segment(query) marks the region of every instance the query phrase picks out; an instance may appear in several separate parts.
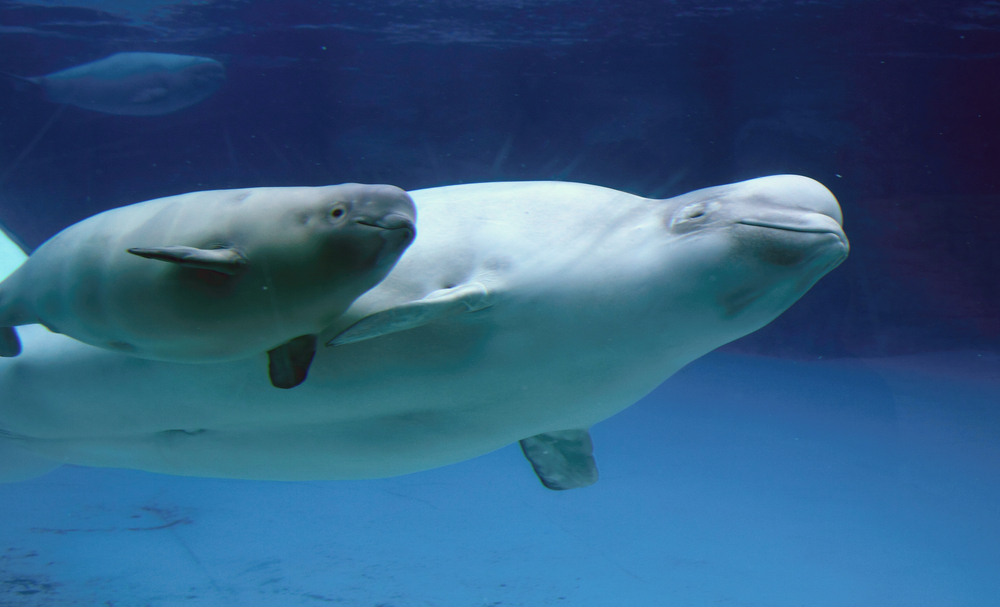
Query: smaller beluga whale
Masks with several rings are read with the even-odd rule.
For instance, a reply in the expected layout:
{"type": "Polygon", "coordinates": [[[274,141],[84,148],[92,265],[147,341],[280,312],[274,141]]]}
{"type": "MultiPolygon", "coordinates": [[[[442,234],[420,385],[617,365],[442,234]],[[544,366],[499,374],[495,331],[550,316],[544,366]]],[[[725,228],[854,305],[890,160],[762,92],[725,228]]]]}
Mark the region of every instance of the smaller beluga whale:
{"type": "Polygon", "coordinates": [[[86,109],[115,115],[148,116],[167,114],[198,103],[213,94],[225,82],[225,68],[220,62],[210,58],[175,54],[147,52],[122,52],[94,61],[42,76],[26,77],[7,74],[19,89],[33,88],[39,90],[46,99],[52,102],[72,105],[86,109]]]}
{"type": "Polygon", "coordinates": [[[412,191],[420,234],[387,276],[322,331],[309,378],[295,390],[271,390],[260,371],[263,357],[197,365],[145,360],[78,342],[35,326],[23,327],[24,354],[0,360],[0,480],[19,480],[67,463],[209,477],[280,480],[367,479],[405,474],[459,462],[517,442],[544,486],[558,491],[588,486],[599,478],[589,428],[632,405],[693,360],[774,320],[849,255],[841,210],[835,196],[820,183],[802,176],[778,174],[658,200],[578,182],[519,182],[468,184],[412,191]]]}
{"type": "Polygon", "coordinates": [[[279,187],[196,192],[148,201],[106,211],[68,227],[44,243],[0,285],[0,357],[20,355],[21,344],[13,327],[36,323],[89,344],[146,359],[193,363],[235,360],[268,351],[271,384],[288,389],[304,381],[315,352],[317,334],[332,323],[355,299],[383,280],[415,237],[415,207],[407,192],[390,185],[345,184],[325,187],[279,187]]]}

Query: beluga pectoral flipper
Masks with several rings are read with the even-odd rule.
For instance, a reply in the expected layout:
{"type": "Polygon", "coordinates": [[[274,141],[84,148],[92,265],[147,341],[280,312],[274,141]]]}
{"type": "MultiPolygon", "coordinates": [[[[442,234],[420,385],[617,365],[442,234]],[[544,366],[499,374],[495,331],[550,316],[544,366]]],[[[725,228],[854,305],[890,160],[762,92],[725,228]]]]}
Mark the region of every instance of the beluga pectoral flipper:
{"type": "Polygon", "coordinates": [[[421,299],[404,303],[363,318],[340,333],[325,345],[329,346],[344,345],[418,327],[456,315],[482,310],[493,305],[491,292],[482,283],[474,282],[432,292],[421,299]]]}
{"type": "Polygon", "coordinates": [[[238,276],[247,270],[247,259],[241,252],[233,248],[213,249],[201,249],[193,247],[176,246],[140,248],[128,248],[128,253],[145,258],[174,263],[184,267],[208,270],[231,276],[238,276]]]}
{"type": "Polygon", "coordinates": [[[588,430],[565,430],[539,434],[520,441],[522,452],[529,461],[539,479],[545,487],[554,490],[565,490],[584,487],[594,484],[598,479],[598,471],[592,453],[594,447],[588,430]]]}

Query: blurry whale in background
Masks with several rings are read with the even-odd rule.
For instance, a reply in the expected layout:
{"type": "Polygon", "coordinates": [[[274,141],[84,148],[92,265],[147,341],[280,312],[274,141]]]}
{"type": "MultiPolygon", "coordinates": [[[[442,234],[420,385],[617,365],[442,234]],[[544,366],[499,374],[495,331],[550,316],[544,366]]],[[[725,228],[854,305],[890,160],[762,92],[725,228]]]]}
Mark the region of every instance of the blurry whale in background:
{"type": "Polygon", "coordinates": [[[562,182],[481,183],[415,191],[419,236],[385,280],[360,298],[321,338],[335,345],[318,351],[307,382],[292,391],[273,391],[262,374],[266,357],[225,363],[190,365],[143,360],[88,346],[33,325],[21,331],[27,347],[20,357],[0,360],[0,480],[23,478],[65,463],[130,468],[184,475],[283,480],[372,478],[410,473],[468,459],[518,441],[543,483],[554,490],[585,486],[598,478],[587,428],[633,404],[689,362],[772,321],[848,255],[840,208],[829,190],[811,179],[786,174],[706,189],[665,200],[648,199],[597,186],[562,182]]]}
{"type": "Polygon", "coordinates": [[[123,52],[95,61],[42,76],[23,77],[7,74],[18,83],[39,88],[49,101],[74,105],[83,108],[118,115],[160,115],[176,111],[204,100],[217,90],[225,80],[225,70],[222,64],[214,59],[185,55],[143,52],[123,52]]]}

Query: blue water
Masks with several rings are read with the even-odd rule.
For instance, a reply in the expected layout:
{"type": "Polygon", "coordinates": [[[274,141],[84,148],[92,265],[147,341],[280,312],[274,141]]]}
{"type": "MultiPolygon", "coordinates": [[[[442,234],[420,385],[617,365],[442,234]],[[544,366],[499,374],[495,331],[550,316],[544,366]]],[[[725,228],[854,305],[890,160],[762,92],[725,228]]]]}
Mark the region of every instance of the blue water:
{"type": "Polygon", "coordinates": [[[593,183],[655,198],[778,172],[803,174],[823,182],[841,200],[852,256],[771,325],[691,364],[639,403],[592,429],[601,481],[591,487],[562,492],[544,490],[516,445],[461,464],[396,478],[369,481],[280,483],[173,477],[134,471],[66,466],[36,479],[0,486],[0,606],[341,605],[364,607],[465,607],[502,606],[993,607],[1000,603],[1000,243],[1000,113],[1000,11],[995,2],[712,1],[628,2],[492,1],[378,2],[36,0],[0,3],[0,71],[26,76],[49,73],[128,50],[209,56],[226,64],[227,83],[208,99],[179,112],[153,117],[116,116],[59,106],[0,82],[0,226],[29,251],[66,226],[103,210],[161,196],[202,189],[348,182],[390,183],[409,189],[485,181],[555,179],[593,183]]]}
{"type": "Polygon", "coordinates": [[[531,605],[702,605],[848,607],[993,606],[1000,595],[1000,518],[1000,359],[995,355],[965,352],[945,356],[803,363],[738,355],[711,354],[688,367],[643,401],[592,429],[602,479],[591,488],[555,493],[540,487],[516,446],[453,466],[397,478],[371,481],[273,483],[172,477],[131,471],[65,467],[46,476],[6,487],[0,495],[2,562],[0,605],[304,605],[330,603],[365,607],[531,605]]]}

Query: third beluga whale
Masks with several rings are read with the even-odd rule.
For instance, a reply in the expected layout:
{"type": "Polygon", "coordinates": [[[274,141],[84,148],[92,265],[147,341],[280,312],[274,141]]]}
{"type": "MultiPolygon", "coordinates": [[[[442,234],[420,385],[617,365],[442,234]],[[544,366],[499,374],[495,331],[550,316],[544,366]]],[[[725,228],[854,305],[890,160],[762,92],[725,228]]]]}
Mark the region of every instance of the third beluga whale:
{"type": "Polygon", "coordinates": [[[225,82],[225,68],[221,63],[211,58],[165,53],[141,52],[122,52],[94,61],[41,76],[25,77],[8,74],[19,88],[28,87],[37,88],[47,100],[110,114],[141,116],[160,115],[173,112],[195,104],[207,98],[225,82]]]}
{"type": "Polygon", "coordinates": [[[256,479],[360,479],[405,474],[469,459],[518,441],[543,483],[554,490],[586,486],[598,478],[587,429],[636,402],[689,362],[772,321],[849,254],[838,202],[824,186],[806,177],[780,175],[704,189],[662,201],[595,186],[560,182],[482,183],[413,191],[420,235],[381,284],[364,294],[319,338],[331,346],[318,351],[307,383],[292,391],[271,391],[253,359],[200,366],[148,361],[88,346],[36,326],[24,327],[25,352],[0,362],[0,453],[8,454],[0,479],[23,478],[63,463],[130,468],[173,474],[256,479]]]}

